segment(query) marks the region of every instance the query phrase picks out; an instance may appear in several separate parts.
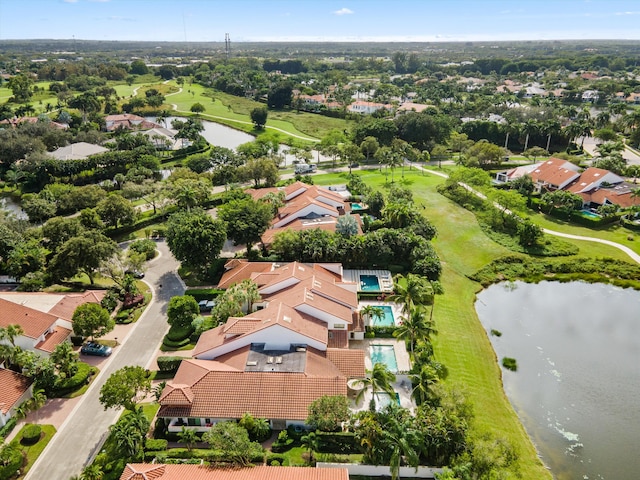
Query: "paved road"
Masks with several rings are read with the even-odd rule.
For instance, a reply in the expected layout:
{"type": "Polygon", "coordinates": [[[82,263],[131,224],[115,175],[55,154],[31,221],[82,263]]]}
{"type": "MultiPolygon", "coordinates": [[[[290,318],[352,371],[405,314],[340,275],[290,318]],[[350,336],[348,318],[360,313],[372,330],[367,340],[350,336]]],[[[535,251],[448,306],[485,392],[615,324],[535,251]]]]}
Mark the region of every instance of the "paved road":
{"type": "Polygon", "coordinates": [[[166,306],[170,297],[184,294],[184,286],[177,274],[178,263],[169,252],[165,242],[158,242],[158,248],[161,254],[150,263],[144,280],[152,287],[154,294],[153,299],[148,307],[129,334],[115,350],[107,364],[44,451],[26,477],[27,480],[67,480],[74,475],[80,474],[81,470],[97,451],[106,437],[109,426],[115,422],[122,411],[112,409],[105,411],[99,402],[99,390],[111,373],[127,365],[136,365],[147,367],[155,355],[162,338],[168,329],[166,318],[166,306]]]}

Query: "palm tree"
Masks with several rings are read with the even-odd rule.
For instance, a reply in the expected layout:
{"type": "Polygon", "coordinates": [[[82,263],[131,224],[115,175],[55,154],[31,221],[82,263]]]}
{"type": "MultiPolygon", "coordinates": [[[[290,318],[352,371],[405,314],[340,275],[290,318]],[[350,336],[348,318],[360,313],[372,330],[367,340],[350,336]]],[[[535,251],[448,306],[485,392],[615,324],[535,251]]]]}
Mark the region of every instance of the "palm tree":
{"type": "Polygon", "coordinates": [[[102,480],[104,474],[100,465],[94,462],[93,464],[86,466],[82,471],[80,478],[80,480],[102,480]]]}
{"type": "Polygon", "coordinates": [[[311,464],[314,459],[314,451],[319,450],[319,439],[315,432],[311,432],[301,438],[302,447],[307,449],[309,456],[309,463],[311,464]]]}
{"type": "Polygon", "coordinates": [[[389,371],[386,365],[381,363],[375,363],[372,369],[368,371],[366,377],[357,381],[363,388],[358,394],[355,400],[357,404],[361,401],[368,389],[371,390],[370,410],[375,411],[375,393],[380,391],[388,393],[390,396],[395,397],[395,392],[391,384],[395,381],[396,377],[393,373],[389,371]]]}
{"type": "Polygon", "coordinates": [[[418,405],[422,404],[428,401],[431,396],[431,387],[438,382],[440,378],[438,370],[430,364],[425,364],[415,373],[410,374],[409,376],[414,387],[411,393],[418,405]]]}
{"type": "Polygon", "coordinates": [[[253,281],[249,279],[246,279],[241,282],[233,287],[235,297],[240,304],[241,305],[247,304],[247,313],[251,313],[252,311],[253,304],[261,299],[260,294],[258,290],[258,285],[253,281]]]}
{"type": "Polygon", "coordinates": [[[430,287],[427,279],[419,275],[409,273],[405,276],[397,275],[394,278],[394,294],[387,297],[387,300],[402,304],[402,312],[408,315],[416,304],[425,304],[429,301],[430,287]]]}
{"type": "Polygon", "coordinates": [[[195,446],[198,440],[197,432],[194,430],[183,426],[178,434],[178,441],[184,444],[190,453],[195,446]]]}
{"type": "Polygon", "coordinates": [[[413,357],[415,341],[422,339],[428,340],[430,336],[436,332],[431,322],[426,317],[426,312],[423,306],[419,305],[414,308],[408,315],[401,317],[402,322],[393,333],[394,337],[406,340],[409,340],[410,344],[411,357],[413,357]]]}
{"type": "Polygon", "coordinates": [[[28,414],[31,410],[30,402],[28,400],[23,402],[15,409],[15,415],[18,420],[26,418],[28,414]]]}
{"type": "Polygon", "coordinates": [[[258,439],[265,439],[269,434],[271,430],[270,424],[267,419],[261,418],[259,419],[255,419],[254,424],[252,430],[253,435],[258,439]]]}
{"type": "Polygon", "coordinates": [[[36,423],[39,423],[39,409],[43,407],[46,403],[47,397],[42,389],[38,389],[33,392],[32,397],[29,402],[30,409],[36,412],[36,423]]]}
{"type": "Polygon", "coordinates": [[[402,418],[398,411],[398,405],[391,404],[388,408],[389,418],[385,425],[383,436],[383,442],[388,452],[390,452],[389,463],[392,480],[399,479],[400,466],[405,463],[417,468],[420,462],[419,448],[425,442],[419,433],[406,418],[402,418]]]}
{"type": "Polygon", "coordinates": [[[367,305],[361,309],[359,313],[362,319],[367,318],[370,323],[372,319],[380,319],[384,317],[384,312],[382,308],[371,305],[367,305]]]}
{"type": "Polygon", "coordinates": [[[65,341],[57,345],[52,353],[51,352],[50,358],[55,365],[59,372],[61,372],[68,378],[74,375],[77,370],[78,353],[75,352],[71,343],[65,341]]]}

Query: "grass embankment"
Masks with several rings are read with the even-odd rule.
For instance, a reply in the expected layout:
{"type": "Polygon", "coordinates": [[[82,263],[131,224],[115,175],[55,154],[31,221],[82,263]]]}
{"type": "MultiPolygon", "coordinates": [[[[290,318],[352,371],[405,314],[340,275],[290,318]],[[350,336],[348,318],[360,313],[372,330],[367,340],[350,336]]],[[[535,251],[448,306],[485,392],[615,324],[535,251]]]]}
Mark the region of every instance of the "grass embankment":
{"type": "MultiPolygon", "coordinates": [[[[202,119],[214,121],[255,135],[262,132],[255,130],[249,114],[252,109],[265,104],[248,99],[237,97],[194,84],[183,86],[183,92],[168,96],[166,102],[177,105],[176,114],[190,114],[190,108],[195,103],[201,103],[205,108],[205,112],[199,115],[202,119]]],[[[267,130],[282,135],[282,141],[289,139],[296,143],[316,143],[320,138],[333,129],[347,129],[347,121],[303,112],[297,113],[289,111],[285,112],[270,111],[267,123],[267,130]]]]}

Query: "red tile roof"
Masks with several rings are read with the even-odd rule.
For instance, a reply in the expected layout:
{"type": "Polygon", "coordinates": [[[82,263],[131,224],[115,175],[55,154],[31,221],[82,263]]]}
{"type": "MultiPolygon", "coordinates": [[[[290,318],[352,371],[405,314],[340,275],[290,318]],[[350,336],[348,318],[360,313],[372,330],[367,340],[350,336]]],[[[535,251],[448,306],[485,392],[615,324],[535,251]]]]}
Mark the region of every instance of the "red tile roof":
{"type": "Polygon", "coordinates": [[[166,387],[160,400],[161,407],[158,415],[162,417],[231,418],[239,418],[247,411],[256,418],[302,420],[308,417],[308,406],[315,400],[324,395],[346,395],[346,377],[335,374],[336,368],[319,354],[307,349],[307,368],[333,373],[333,375],[318,375],[296,372],[287,373],[279,372],[252,372],[219,370],[220,362],[210,361],[201,361],[196,365],[190,360],[184,360],[181,364],[172,384],[189,385],[184,379],[194,377],[191,371],[196,368],[199,374],[204,363],[209,363],[209,370],[205,375],[190,386],[194,400],[188,405],[172,405],[164,403],[164,398],[169,396],[175,390],[170,386],[166,387]]]}
{"type": "Polygon", "coordinates": [[[27,377],[7,369],[0,369],[0,410],[4,415],[10,410],[29,388],[32,382],[27,377]]]}
{"type": "Polygon", "coordinates": [[[224,469],[201,465],[175,464],[127,464],[119,480],[261,480],[349,480],[348,469],[342,468],[281,467],[261,466],[238,468],[230,468],[224,469]]]}
{"type": "Polygon", "coordinates": [[[51,314],[64,319],[71,320],[77,307],[86,303],[100,303],[106,294],[106,290],[89,290],[82,293],[71,293],[64,295],[64,298],[53,307],[49,312],[51,314]]]}
{"type": "Polygon", "coordinates": [[[529,173],[534,182],[547,184],[555,186],[562,186],[579,177],[578,167],[564,160],[555,158],[551,158],[543,163],[537,168],[529,173]]]}
{"type": "Polygon", "coordinates": [[[366,374],[364,359],[364,350],[356,349],[334,348],[328,348],[326,352],[326,357],[348,378],[364,378],[366,374]]]}
{"type": "Polygon", "coordinates": [[[57,318],[56,316],[23,306],[4,299],[0,298],[0,312],[3,312],[0,316],[0,327],[6,327],[13,324],[21,325],[25,336],[36,339],[42,335],[49,329],[56,324],[57,318]]]}
{"type": "Polygon", "coordinates": [[[273,267],[273,262],[249,262],[245,260],[239,260],[233,259],[226,263],[225,266],[226,270],[222,276],[218,285],[218,288],[223,289],[227,289],[235,284],[239,283],[244,280],[252,278],[254,273],[269,272],[273,267]]]}
{"type": "Polygon", "coordinates": [[[73,330],[68,329],[58,326],[56,326],[54,331],[46,336],[44,341],[39,342],[35,347],[37,349],[49,353],[53,352],[56,346],[69,338],[73,330]]]}

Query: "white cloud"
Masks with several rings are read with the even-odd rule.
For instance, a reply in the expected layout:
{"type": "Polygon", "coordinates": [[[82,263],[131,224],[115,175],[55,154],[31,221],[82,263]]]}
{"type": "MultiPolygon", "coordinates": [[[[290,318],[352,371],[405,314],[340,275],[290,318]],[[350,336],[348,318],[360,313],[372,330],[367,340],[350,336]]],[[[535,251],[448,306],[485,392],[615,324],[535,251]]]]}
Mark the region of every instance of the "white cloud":
{"type": "Polygon", "coordinates": [[[109,0],[89,0],[90,2],[95,3],[105,3],[111,1],[109,0]]]}
{"type": "Polygon", "coordinates": [[[63,0],[65,4],[66,3],[77,3],[78,0],[63,0]]]}
{"type": "Polygon", "coordinates": [[[617,12],[614,14],[618,16],[629,15],[640,15],[640,11],[626,11],[624,12],[617,12]]]}
{"type": "Polygon", "coordinates": [[[355,12],[347,8],[342,8],[333,12],[332,13],[339,16],[350,14],[352,14],[355,12]]]}

